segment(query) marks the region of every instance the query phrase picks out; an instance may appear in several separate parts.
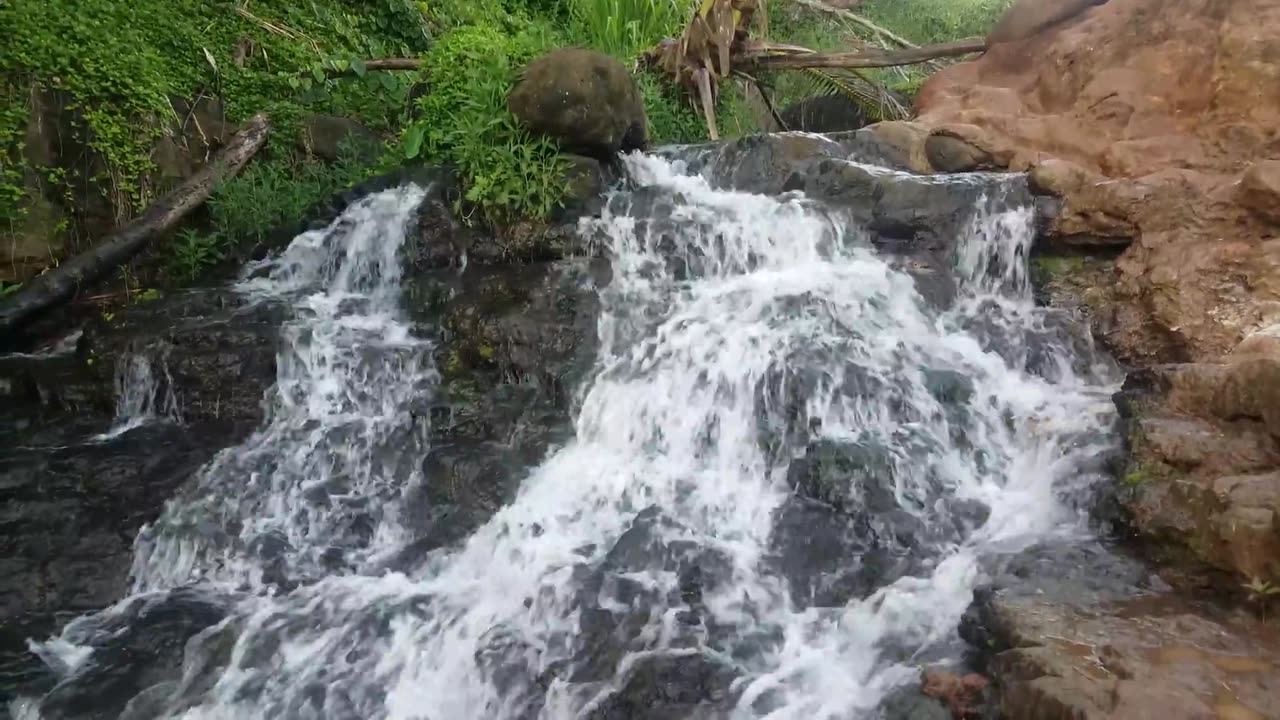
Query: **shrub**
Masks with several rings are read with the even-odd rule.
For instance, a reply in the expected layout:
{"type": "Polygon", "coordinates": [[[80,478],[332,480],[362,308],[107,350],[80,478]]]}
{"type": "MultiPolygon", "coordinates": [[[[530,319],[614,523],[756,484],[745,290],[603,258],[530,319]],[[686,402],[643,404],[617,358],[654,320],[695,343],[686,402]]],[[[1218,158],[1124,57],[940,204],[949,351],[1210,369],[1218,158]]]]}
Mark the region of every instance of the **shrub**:
{"type": "Polygon", "coordinates": [[[309,209],[333,195],[373,175],[377,171],[373,164],[362,159],[353,146],[342,147],[340,160],[332,165],[302,160],[286,154],[261,158],[244,169],[240,174],[221,183],[215,190],[209,202],[211,224],[219,234],[234,242],[264,240],[274,229],[300,220],[309,209]]]}

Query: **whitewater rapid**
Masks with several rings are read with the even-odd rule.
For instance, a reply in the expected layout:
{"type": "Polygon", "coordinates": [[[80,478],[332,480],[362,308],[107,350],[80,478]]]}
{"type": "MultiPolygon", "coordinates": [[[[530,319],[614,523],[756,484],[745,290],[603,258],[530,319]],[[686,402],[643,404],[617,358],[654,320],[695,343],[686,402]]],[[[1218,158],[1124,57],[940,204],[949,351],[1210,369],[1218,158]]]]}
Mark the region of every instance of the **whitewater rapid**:
{"type": "Polygon", "coordinates": [[[110,620],[181,590],[231,599],[228,617],[189,640],[180,677],[134,698],[139,718],[384,718],[426,720],[591,717],[653,657],[695,658],[729,676],[725,693],[705,699],[707,717],[798,719],[870,717],[887,695],[917,678],[921,664],[954,656],[957,626],[980,580],[984,558],[1084,532],[1085,517],[1072,498],[1098,478],[1092,461],[1112,443],[1112,376],[1105,367],[1083,367],[1069,346],[1051,346],[1038,372],[1027,370],[1028,338],[1045,330],[1046,318],[1032,300],[1027,266],[1034,215],[995,182],[955,244],[956,302],[941,309],[924,302],[912,276],[876,252],[867,234],[840,211],[795,194],[772,197],[716,188],[674,160],[636,154],[626,158],[628,182],[580,232],[612,265],[612,280],[601,288],[596,366],[578,393],[573,439],[526,473],[516,497],[462,543],[403,572],[387,572],[385,561],[414,539],[404,520],[430,444],[429,420],[412,409],[441,383],[430,359],[437,339],[417,335],[403,308],[405,230],[428,189],[408,185],[355,202],[331,227],[300,235],[285,252],[248,269],[237,289],[251,300],[290,306],[263,428],[210,462],[137,540],[131,599],[70,624],[60,638],[37,647],[72,683],[110,620]],[[911,555],[910,572],[832,606],[799,600],[778,551],[779,520],[796,500],[793,466],[819,446],[872,448],[885,462],[874,486],[836,488],[847,507],[892,504],[896,527],[921,527],[911,540],[870,539],[911,555]],[[666,224],[653,223],[635,200],[643,189],[656,198],[666,224]],[[938,395],[939,375],[966,386],[959,400],[938,395]],[[605,649],[588,628],[610,622],[605,649]]]}

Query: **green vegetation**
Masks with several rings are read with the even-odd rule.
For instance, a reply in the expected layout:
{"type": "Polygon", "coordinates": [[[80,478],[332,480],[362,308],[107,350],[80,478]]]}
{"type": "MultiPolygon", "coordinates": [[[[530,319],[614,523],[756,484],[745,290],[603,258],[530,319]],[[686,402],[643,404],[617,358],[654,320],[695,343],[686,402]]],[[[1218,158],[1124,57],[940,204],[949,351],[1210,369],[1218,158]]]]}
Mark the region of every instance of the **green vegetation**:
{"type": "Polygon", "coordinates": [[[630,59],[649,49],[664,37],[674,37],[680,33],[691,16],[692,3],[682,0],[567,0],[576,37],[586,45],[623,59],[630,59]]]}
{"type": "MultiPolygon", "coordinates": [[[[68,208],[103,202],[121,219],[139,212],[164,185],[152,156],[158,140],[187,119],[183,103],[197,97],[222,99],[228,124],[265,111],[272,121],[272,144],[238,177],[219,187],[198,230],[183,230],[171,247],[167,265],[173,277],[192,282],[243,242],[254,241],[338,189],[406,159],[457,166],[464,185],[459,209],[472,221],[503,221],[518,217],[545,217],[563,197],[563,164],[551,142],[522,131],[505,109],[505,98],[524,62],[552,48],[575,45],[602,49],[636,68],[655,140],[662,144],[704,140],[706,128],[687,100],[636,66],[638,57],[665,37],[678,35],[692,15],[697,0],[136,0],[82,0],[73,6],[44,0],[0,1],[0,237],[20,227],[29,188],[41,186],[68,208]],[[386,141],[382,159],[324,164],[292,151],[305,118],[317,112],[358,120],[386,141]],[[373,72],[365,60],[394,57],[422,58],[421,70],[373,72]],[[28,133],[32,113],[40,113],[40,125],[60,137],[28,133]]],[[[981,33],[1010,0],[867,0],[858,11],[919,43],[981,33]]],[[[844,47],[868,33],[779,0],[769,0],[770,39],[825,49],[844,47]]],[[[717,120],[725,136],[755,132],[758,118],[735,82],[723,84],[717,120]]],[[[779,78],[778,106],[814,91],[802,81],[779,78]]],[[[899,74],[900,85],[918,81],[914,75],[899,74]]]]}
{"type": "Polygon", "coordinates": [[[206,229],[186,228],[168,243],[166,268],[173,279],[182,283],[195,283],[209,269],[234,256],[234,250],[244,242],[261,243],[275,229],[295,222],[318,203],[370,177],[377,168],[360,157],[356,148],[349,144],[342,148],[339,160],[331,164],[323,164],[288,154],[265,154],[241,173],[218,186],[209,201],[209,221],[206,229]]]}
{"type": "Polygon", "coordinates": [[[1129,471],[1124,477],[1123,480],[1126,485],[1130,487],[1137,487],[1146,483],[1151,478],[1151,472],[1149,468],[1144,465],[1140,465],[1129,471]]]}
{"type": "Polygon", "coordinates": [[[1004,11],[1012,4],[1012,0],[866,0],[857,7],[858,12],[873,22],[919,45],[943,42],[962,38],[985,35],[994,25],[1004,11]]]}
{"type": "Polygon", "coordinates": [[[1088,260],[1082,256],[1040,256],[1033,261],[1039,271],[1050,276],[1059,276],[1066,275],[1083,270],[1088,260]]]}
{"type": "Polygon", "coordinates": [[[1254,577],[1247,583],[1243,583],[1242,587],[1246,592],[1248,601],[1256,605],[1263,621],[1266,621],[1268,607],[1276,598],[1280,598],[1280,586],[1259,577],[1254,577]]]}
{"type": "Polygon", "coordinates": [[[466,180],[465,201],[479,207],[492,219],[506,219],[521,216],[545,217],[561,198],[565,189],[561,179],[565,168],[551,139],[531,137],[506,110],[506,98],[522,65],[556,44],[558,39],[550,26],[532,21],[514,32],[506,32],[494,25],[478,25],[460,28],[443,36],[425,57],[424,80],[432,90],[417,101],[418,119],[407,128],[402,139],[403,157],[444,160],[456,166],[466,180]]]}
{"type": "Polygon", "coordinates": [[[264,241],[268,233],[283,225],[298,221],[309,208],[341,191],[370,177],[378,168],[362,159],[354,147],[349,145],[343,148],[338,161],[328,165],[305,160],[287,153],[268,154],[250,165],[239,175],[219,185],[208,202],[213,227],[232,240],[264,241]]]}

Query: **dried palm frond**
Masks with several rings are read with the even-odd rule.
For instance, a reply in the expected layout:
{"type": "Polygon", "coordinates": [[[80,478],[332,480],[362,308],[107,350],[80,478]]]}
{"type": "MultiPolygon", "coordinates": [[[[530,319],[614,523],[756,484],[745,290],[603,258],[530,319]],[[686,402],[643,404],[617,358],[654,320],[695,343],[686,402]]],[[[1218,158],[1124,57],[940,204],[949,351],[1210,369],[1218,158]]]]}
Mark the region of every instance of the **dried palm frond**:
{"type": "Polygon", "coordinates": [[[699,102],[711,139],[718,139],[714,108],[718,96],[719,82],[734,74],[733,59],[746,41],[754,18],[763,0],[702,0],[694,16],[680,38],[665,40],[643,58],[646,63],[660,69],[677,85],[686,89],[699,102]]]}

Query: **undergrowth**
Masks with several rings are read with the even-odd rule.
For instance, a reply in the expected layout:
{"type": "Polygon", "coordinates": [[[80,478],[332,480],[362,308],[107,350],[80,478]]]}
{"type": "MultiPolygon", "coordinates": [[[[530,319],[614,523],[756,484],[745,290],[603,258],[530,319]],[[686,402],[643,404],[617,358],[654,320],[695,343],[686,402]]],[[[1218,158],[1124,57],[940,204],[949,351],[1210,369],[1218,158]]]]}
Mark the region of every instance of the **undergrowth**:
{"type": "MultiPolygon", "coordinates": [[[[218,190],[209,205],[209,228],[182,234],[174,247],[173,273],[191,280],[225,253],[227,245],[254,238],[299,215],[310,203],[373,170],[368,165],[328,167],[296,158],[287,149],[299,137],[301,120],[310,113],[330,113],[358,120],[387,141],[383,166],[408,160],[455,165],[463,182],[462,208],[473,219],[499,221],[520,216],[543,217],[563,198],[563,163],[551,142],[524,132],[505,109],[505,98],[524,62],[554,47],[585,46],[607,52],[635,69],[639,55],[665,37],[678,36],[694,12],[698,0],[162,0],[80,0],[72,5],[44,0],[0,1],[0,236],[19,227],[28,190],[35,185],[70,209],[104,197],[122,220],[153,200],[157,187],[151,148],[178,120],[172,102],[201,95],[223,99],[227,122],[236,123],[259,111],[271,116],[272,138],[268,152],[218,190]],[[70,135],[55,142],[58,158],[26,146],[28,121],[34,108],[48,115],[47,98],[56,99],[57,125],[70,135]],[[422,71],[371,72],[363,58],[422,57],[422,71]]],[[[867,0],[857,11],[920,43],[982,33],[1009,0],[867,0]]],[[[655,143],[683,143],[704,140],[707,129],[687,98],[637,69],[655,143]]],[[[776,11],[787,0],[770,0],[771,38],[826,49],[844,46],[856,34],[828,20],[776,11]]],[[[717,120],[724,136],[755,132],[759,121],[736,83],[724,82],[717,120]]],[[[798,82],[779,95],[784,102],[806,91],[798,82]]],[[[899,82],[919,82],[914,75],[903,74],[899,82]]]]}
{"type": "Polygon", "coordinates": [[[355,144],[347,143],[341,147],[339,160],[330,164],[311,162],[295,154],[266,152],[240,174],[221,183],[214,191],[208,203],[208,219],[201,227],[187,227],[180,232],[167,244],[165,268],[170,279],[180,284],[191,284],[199,281],[206,271],[235,256],[236,250],[265,242],[276,229],[298,222],[314,207],[345,189],[371,177],[381,168],[368,159],[355,144]]]}

